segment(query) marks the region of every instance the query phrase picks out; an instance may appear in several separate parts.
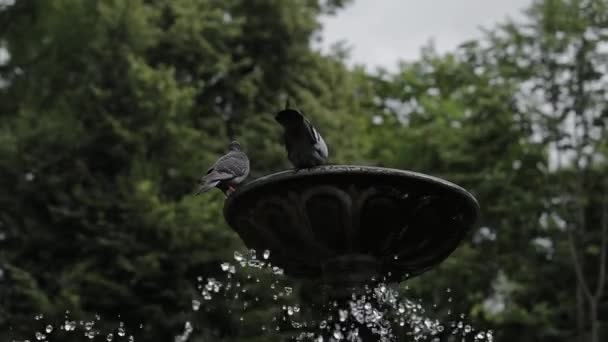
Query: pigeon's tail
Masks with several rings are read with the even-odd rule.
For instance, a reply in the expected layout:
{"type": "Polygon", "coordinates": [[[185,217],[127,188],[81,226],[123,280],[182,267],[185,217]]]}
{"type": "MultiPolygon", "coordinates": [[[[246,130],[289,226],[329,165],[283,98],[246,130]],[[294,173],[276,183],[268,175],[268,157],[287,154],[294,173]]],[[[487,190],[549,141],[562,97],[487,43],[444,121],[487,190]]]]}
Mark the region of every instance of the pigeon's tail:
{"type": "Polygon", "coordinates": [[[298,111],[293,109],[284,109],[276,114],[275,119],[277,121],[284,126],[297,125],[302,123],[303,122],[303,118],[302,114],[298,111]]]}
{"type": "Polygon", "coordinates": [[[205,180],[202,184],[201,183],[195,192],[194,195],[198,195],[206,192],[210,190],[216,186],[219,182],[219,180],[214,180],[208,181],[210,180],[205,180]]]}

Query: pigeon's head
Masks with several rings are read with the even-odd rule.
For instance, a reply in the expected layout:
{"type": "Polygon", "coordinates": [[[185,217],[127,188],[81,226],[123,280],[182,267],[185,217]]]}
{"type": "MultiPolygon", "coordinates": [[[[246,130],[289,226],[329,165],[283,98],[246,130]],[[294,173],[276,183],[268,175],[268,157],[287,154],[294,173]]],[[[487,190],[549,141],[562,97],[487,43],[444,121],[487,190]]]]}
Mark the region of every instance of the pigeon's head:
{"type": "Polygon", "coordinates": [[[237,141],[232,141],[229,145],[229,150],[232,151],[241,151],[241,146],[239,142],[237,141]]]}
{"type": "Polygon", "coordinates": [[[275,115],[275,120],[285,127],[294,126],[301,124],[303,120],[303,116],[298,110],[292,109],[285,109],[279,112],[275,115]]]}

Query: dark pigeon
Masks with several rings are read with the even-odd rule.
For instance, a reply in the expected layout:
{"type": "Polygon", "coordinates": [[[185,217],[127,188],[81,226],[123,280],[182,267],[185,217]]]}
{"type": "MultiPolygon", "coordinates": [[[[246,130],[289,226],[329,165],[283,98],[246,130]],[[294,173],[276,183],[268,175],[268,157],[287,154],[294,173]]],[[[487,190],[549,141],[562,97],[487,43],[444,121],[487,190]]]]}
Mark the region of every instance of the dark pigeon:
{"type": "Polygon", "coordinates": [[[296,169],[309,168],[325,164],[328,156],[328,149],[324,140],[309,120],[304,117],[300,111],[289,108],[289,102],[287,102],[285,109],[277,113],[275,119],[284,127],[284,134],[283,136],[286,149],[288,154],[288,158],[296,169]]]}

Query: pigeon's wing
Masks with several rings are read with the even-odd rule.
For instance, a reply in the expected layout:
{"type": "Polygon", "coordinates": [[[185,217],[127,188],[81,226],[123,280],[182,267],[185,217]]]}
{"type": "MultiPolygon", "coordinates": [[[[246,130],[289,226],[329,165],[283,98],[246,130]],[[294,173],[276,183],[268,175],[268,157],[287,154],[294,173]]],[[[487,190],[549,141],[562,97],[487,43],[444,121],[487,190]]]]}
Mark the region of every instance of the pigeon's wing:
{"type": "Polygon", "coordinates": [[[326,159],[328,156],[328,149],[327,145],[322,137],[319,134],[319,139],[317,143],[313,146],[313,148],[317,154],[318,154],[321,159],[326,159]]]}
{"type": "Polygon", "coordinates": [[[212,170],[206,174],[201,180],[201,182],[209,182],[229,180],[236,177],[234,174],[227,172],[220,171],[216,170],[212,170]]]}
{"type": "Polygon", "coordinates": [[[304,128],[306,129],[306,132],[311,144],[316,144],[321,140],[321,136],[310,122],[309,120],[302,116],[304,128]]]}
{"type": "Polygon", "coordinates": [[[247,157],[245,153],[241,152],[231,152],[221,157],[212,168],[216,173],[232,175],[232,178],[246,174],[248,171],[249,166],[249,162],[247,157]]]}

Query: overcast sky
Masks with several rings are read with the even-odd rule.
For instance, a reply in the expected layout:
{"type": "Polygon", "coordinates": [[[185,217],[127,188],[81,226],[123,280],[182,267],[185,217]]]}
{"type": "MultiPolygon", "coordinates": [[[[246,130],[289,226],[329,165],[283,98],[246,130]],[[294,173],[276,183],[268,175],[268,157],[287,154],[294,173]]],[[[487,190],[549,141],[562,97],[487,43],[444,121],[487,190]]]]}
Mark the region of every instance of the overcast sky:
{"type": "Polygon", "coordinates": [[[382,66],[391,69],[395,67],[398,60],[413,60],[419,56],[420,50],[432,37],[439,52],[450,51],[467,39],[480,37],[480,26],[490,28],[509,17],[513,19],[521,18],[521,10],[531,4],[533,0],[356,0],[346,9],[339,12],[336,16],[323,19],[324,30],[322,46],[325,50],[335,41],[346,40],[351,48],[351,63],[362,63],[371,67],[382,66]]]}

